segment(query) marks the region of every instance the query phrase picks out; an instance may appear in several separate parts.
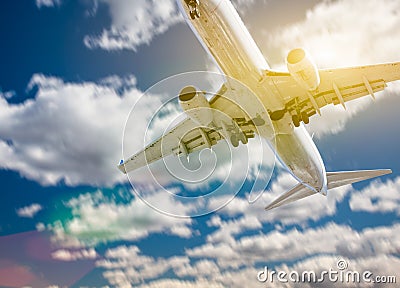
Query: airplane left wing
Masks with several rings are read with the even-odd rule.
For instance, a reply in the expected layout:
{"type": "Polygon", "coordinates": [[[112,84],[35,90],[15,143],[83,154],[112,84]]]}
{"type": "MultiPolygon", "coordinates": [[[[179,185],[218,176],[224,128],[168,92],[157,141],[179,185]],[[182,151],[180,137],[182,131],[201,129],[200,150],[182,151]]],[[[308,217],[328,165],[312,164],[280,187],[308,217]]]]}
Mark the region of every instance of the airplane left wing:
{"type": "Polygon", "coordinates": [[[147,165],[171,154],[180,155],[187,155],[195,151],[201,150],[205,148],[210,148],[223,138],[222,136],[218,131],[211,128],[201,127],[189,118],[188,117],[172,129],[139,152],[132,156],[126,161],[121,163],[118,167],[125,174],[130,171],[134,170],[147,165]]]}
{"type": "Polygon", "coordinates": [[[374,98],[376,92],[384,90],[388,82],[400,80],[400,62],[383,64],[348,68],[328,69],[319,70],[320,82],[318,88],[314,91],[308,91],[300,87],[290,73],[282,73],[270,71],[266,71],[266,76],[269,76],[274,85],[285,102],[285,108],[293,116],[308,124],[308,117],[320,112],[320,109],[325,106],[331,104],[335,105],[340,104],[344,107],[346,102],[368,95],[370,95],[374,98]]]}
{"type": "Polygon", "coordinates": [[[122,161],[118,167],[125,174],[131,171],[147,165],[169,155],[188,155],[193,152],[201,150],[206,148],[210,148],[226,137],[232,144],[232,136],[235,140],[233,145],[238,144],[239,139],[243,144],[247,144],[248,139],[255,137],[256,130],[255,126],[260,126],[266,124],[259,115],[252,119],[236,104],[229,99],[230,93],[240,93],[229,88],[224,84],[216,94],[212,98],[210,101],[203,99],[209,103],[209,107],[215,111],[213,121],[207,126],[201,126],[191,118],[189,113],[187,118],[139,152],[130,157],[126,161],[122,161]]]}

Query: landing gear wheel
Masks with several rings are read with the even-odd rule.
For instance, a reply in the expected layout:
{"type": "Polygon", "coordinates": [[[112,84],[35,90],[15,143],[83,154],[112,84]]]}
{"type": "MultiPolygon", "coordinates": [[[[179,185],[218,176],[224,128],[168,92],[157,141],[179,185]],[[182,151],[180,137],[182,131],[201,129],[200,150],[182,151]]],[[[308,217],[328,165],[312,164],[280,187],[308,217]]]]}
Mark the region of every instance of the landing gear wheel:
{"type": "Polygon", "coordinates": [[[236,135],[232,135],[230,139],[233,146],[234,148],[235,146],[235,148],[239,146],[239,140],[237,136],[236,135]]]}
{"type": "Polygon", "coordinates": [[[190,15],[190,17],[193,21],[196,17],[195,11],[190,11],[189,13],[190,15]]]}
{"type": "Polygon", "coordinates": [[[248,144],[248,139],[244,133],[241,133],[240,137],[240,141],[245,145],[248,144]]]}
{"type": "Polygon", "coordinates": [[[300,125],[300,120],[298,116],[297,115],[293,115],[292,118],[293,123],[295,127],[299,127],[300,125]]]}
{"type": "Polygon", "coordinates": [[[196,7],[194,11],[193,11],[195,16],[198,18],[200,18],[200,12],[198,8],[196,7]]]}
{"type": "Polygon", "coordinates": [[[302,112],[301,117],[303,121],[305,124],[309,124],[309,117],[307,113],[306,112],[302,112]]]}

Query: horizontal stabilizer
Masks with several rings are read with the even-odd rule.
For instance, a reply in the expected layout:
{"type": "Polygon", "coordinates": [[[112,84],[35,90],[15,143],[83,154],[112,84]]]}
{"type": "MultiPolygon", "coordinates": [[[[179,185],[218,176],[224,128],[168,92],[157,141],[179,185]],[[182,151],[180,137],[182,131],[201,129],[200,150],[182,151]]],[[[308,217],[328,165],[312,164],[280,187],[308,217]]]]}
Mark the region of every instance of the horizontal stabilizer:
{"type": "Polygon", "coordinates": [[[300,183],[289,191],[283,194],[276,199],[265,208],[266,210],[270,210],[277,207],[299,200],[312,195],[316,193],[316,192],[307,187],[300,183]]]}
{"type": "Polygon", "coordinates": [[[381,176],[393,173],[390,169],[383,169],[381,170],[363,170],[359,171],[337,172],[327,172],[328,189],[331,189],[350,184],[381,176]]]}
{"type": "MultiPolygon", "coordinates": [[[[383,169],[381,170],[370,170],[338,172],[327,172],[327,183],[328,190],[350,184],[381,176],[386,175],[393,172],[389,169],[383,169]]],[[[297,200],[316,194],[316,192],[307,187],[300,183],[289,191],[283,194],[276,199],[265,208],[266,210],[270,210],[277,207],[288,204],[297,200]]]]}

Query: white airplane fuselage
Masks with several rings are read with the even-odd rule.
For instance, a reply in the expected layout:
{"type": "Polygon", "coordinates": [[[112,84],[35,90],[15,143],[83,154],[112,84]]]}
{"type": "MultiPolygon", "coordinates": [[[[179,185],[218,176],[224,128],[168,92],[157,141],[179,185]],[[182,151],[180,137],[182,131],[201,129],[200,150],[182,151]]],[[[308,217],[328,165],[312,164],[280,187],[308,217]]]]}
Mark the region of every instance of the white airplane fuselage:
{"type": "MultiPolygon", "coordinates": [[[[232,4],[229,0],[199,0],[197,8],[200,16],[193,19],[190,15],[190,9],[187,4],[188,0],[177,0],[181,10],[190,26],[208,53],[212,56],[222,73],[241,82],[254,93],[268,111],[283,111],[285,107],[281,97],[277,97],[278,92],[271,89],[272,85],[262,85],[269,80],[265,72],[269,69],[268,64],[232,4]]],[[[273,135],[262,135],[270,144],[275,151],[280,161],[297,180],[313,190],[325,194],[327,190],[327,178],[324,164],[318,150],[309,134],[303,126],[295,128],[288,112],[280,120],[272,121],[274,130],[273,135]]]]}

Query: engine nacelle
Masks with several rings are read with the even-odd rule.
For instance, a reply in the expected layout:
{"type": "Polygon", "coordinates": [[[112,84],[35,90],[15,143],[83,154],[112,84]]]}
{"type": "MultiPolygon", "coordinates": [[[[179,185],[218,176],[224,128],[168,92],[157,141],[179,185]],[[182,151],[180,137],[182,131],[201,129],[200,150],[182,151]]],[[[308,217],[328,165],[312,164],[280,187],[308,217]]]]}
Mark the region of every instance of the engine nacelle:
{"type": "Polygon", "coordinates": [[[309,57],[306,51],[300,48],[298,48],[290,51],[286,59],[287,66],[288,70],[291,75],[299,85],[308,90],[313,91],[317,89],[320,83],[320,78],[318,70],[315,64],[309,57]]]}
{"type": "Polygon", "coordinates": [[[179,98],[179,102],[182,108],[191,120],[202,126],[208,126],[213,120],[213,114],[210,105],[203,92],[199,91],[193,86],[187,86],[180,91],[179,98]]]}

